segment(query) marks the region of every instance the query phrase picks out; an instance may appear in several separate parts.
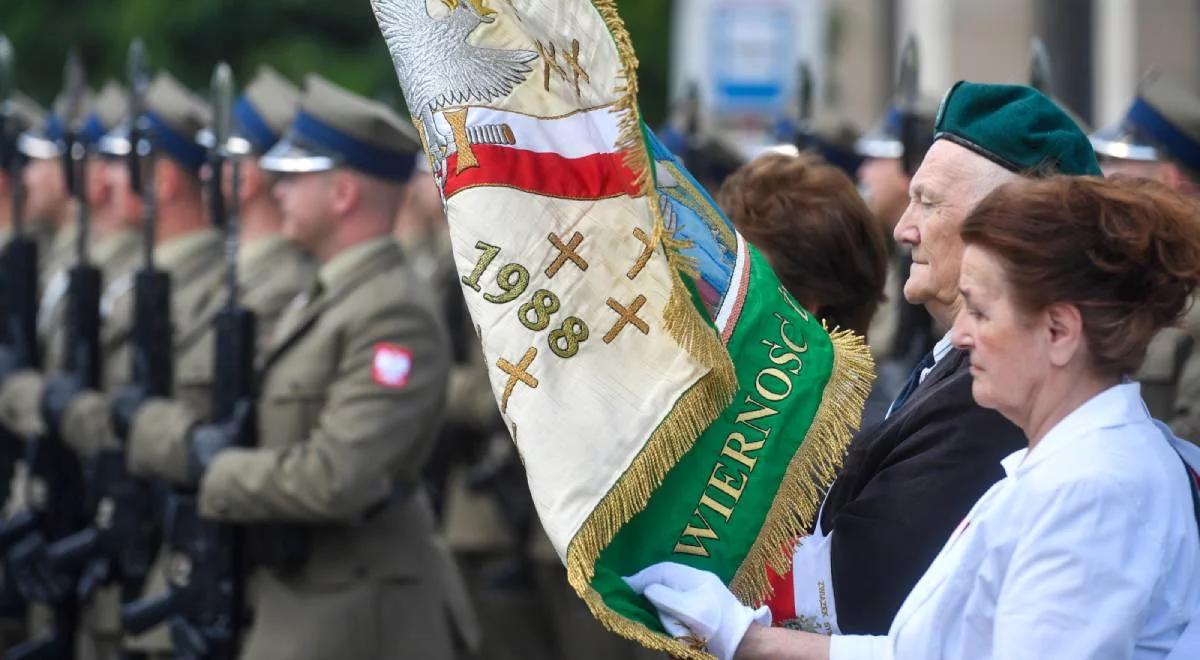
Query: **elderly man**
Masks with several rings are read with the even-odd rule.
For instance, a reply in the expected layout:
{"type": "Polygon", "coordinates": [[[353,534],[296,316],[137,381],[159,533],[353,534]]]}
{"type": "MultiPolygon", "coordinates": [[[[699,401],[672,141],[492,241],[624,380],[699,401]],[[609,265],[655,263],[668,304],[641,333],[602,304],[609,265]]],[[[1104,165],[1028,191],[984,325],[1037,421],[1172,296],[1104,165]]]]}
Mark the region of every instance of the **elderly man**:
{"type": "MultiPolygon", "coordinates": [[[[952,347],[947,334],[914,371],[883,422],[860,433],[826,499],[815,533],[797,543],[792,573],[774,581],[777,594],[770,607],[777,623],[827,634],[886,634],[899,606],[976,500],[1004,474],[999,460],[1027,444],[1021,431],[995,412],[981,408],[972,401],[968,354],[952,347]]],[[[1020,177],[1053,174],[1098,175],[1100,171],[1086,135],[1052,101],[1030,87],[959,82],[946,94],[934,128],[934,143],[912,180],[908,206],[894,232],[897,240],[912,247],[913,265],[904,289],[906,300],[923,305],[941,325],[949,327],[962,304],[958,283],[963,245],[958,230],[973,207],[997,186],[1020,177]]],[[[703,573],[674,564],[658,564],[629,580],[636,591],[645,593],[666,617],[697,622],[700,629],[708,619],[704,606],[721,622],[695,633],[709,640],[709,649],[719,657],[730,658],[753,621],[770,621],[767,611],[752,612],[723,590],[711,590],[711,596],[671,600],[703,573]]],[[[758,626],[750,634],[765,634],[758,626]]]]}

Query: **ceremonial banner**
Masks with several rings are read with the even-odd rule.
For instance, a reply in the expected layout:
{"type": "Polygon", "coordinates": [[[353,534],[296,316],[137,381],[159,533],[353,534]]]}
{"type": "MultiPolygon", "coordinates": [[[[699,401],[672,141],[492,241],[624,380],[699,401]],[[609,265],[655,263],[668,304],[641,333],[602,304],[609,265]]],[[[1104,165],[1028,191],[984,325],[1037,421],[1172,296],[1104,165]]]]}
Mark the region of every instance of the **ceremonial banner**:
{"type": "Polygon", "coordinates": [[[526,468],[535,507],[575,589],[605,626],[644,645],[683,657],[710,657],[664,634],[653,608],[620,579],[659,561],[680,561],[718,574],[746,602],[760,602],[769,594],[766,566],[786,570],[793,540],[815,515],[819,497],[839,462],[870,385],[871,362],[862,341],[845,332],[831,335],[785,292],[761,256],[743,241],[716,206],[643,124],[636,103],[636,59],[613,2],[606,0],[371,0],[444,201],[458,268],[500,409],[526,468]]]}

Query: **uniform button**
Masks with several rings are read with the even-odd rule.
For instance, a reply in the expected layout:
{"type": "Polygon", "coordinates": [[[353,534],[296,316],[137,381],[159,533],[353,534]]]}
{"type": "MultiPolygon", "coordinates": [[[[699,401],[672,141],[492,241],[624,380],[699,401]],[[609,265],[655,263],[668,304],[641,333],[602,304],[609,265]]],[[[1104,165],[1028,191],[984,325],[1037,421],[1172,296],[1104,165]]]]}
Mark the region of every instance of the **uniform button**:
{"type": "Polygon", "coordinates": [[[355,577],[359,579],[365,579],[368,574],[368,569],[364,566],[357,566],[354,571],[355,577]]]}

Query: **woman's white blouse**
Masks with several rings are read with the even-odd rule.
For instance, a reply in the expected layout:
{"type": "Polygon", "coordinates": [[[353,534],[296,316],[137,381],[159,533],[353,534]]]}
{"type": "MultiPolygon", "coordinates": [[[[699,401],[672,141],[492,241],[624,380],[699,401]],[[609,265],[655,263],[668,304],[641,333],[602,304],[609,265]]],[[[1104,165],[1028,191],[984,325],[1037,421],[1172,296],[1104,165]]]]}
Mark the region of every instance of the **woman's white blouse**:
{"type": "Polygon", "coordinates": [[[1020,450],[1002,461],[1007,477],[988,490],[972,509],[902,605],[887,636],[834,636],[831,643],[831,660],[884,659],[1083,659],[1164,658],[1200,606],[1200,541],[1188,480],[1181,460],[1149,416],[1136,383],[1125,383],[1100,393],[1056,425],[1033,450],[1020,450]]]}

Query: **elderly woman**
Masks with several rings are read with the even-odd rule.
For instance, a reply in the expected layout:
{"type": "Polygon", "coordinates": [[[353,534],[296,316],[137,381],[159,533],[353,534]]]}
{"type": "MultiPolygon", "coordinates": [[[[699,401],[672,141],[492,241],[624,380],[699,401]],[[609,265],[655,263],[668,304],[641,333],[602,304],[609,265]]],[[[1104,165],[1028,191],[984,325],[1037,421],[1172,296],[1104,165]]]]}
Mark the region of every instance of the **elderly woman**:
{"type": "Polygon", "coordinates": [[[997,410],[1025,432],[1029,445],[1001,462],[1007,475],[979,499],[902,605],[886,636],[825,636],[753,625],[766,617],[736,603],[711,575],[673,564],[653,566],[629,581],[658,607],[667,630],[693,629],[718,657],[790,659],[943,658],[1165,658],[1195,616],[1200,616],[1200,536],[1194,478],[1177,452],[1173,438],[1149,416],[1137,385],[1125,378],[1137,368],[1154,333],[1177,320],[1200,279],[1200,209],[1164,187],[1150,181],[1056,178],[1005,184],[988,196],[968,217],[960,230],[965,246],[960,284],[965,303],[953,327],[954,344],[970,352],[973,394],[980,405],[997,410]]]}
{"type": "Polygon", "coordinates": [[[842,171],[826,163],[818,156],[806,152],[796,156],[768,152],[735,171],[722,185],[716,199],[741,234],[765,256],[780,280],[797,301],[833,327],[849,329],[864,336],[881,299],[887,275],[886,237],[852,182],[842,171]]]}

